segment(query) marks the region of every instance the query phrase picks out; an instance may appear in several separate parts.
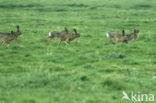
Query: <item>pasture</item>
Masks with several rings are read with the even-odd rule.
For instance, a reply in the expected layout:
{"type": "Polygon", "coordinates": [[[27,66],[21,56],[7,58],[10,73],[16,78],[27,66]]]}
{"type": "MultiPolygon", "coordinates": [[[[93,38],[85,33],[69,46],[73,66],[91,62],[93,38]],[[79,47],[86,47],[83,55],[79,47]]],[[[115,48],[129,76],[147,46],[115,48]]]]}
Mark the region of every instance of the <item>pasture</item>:
{"type": "Polygon", "coordinates": [[[156,11],[156,0],[0,0],[0,32],[9,32],[12,30],[16,31],[16,25],[20,25],[20,28],[23,34],[19,38],[20,42],[12,41],[10,45],[0,46],[0,103],[132,103],[132,101],[122,100],[122,92],[125,91],[130,95],[131,91],[149,94],[154,94],[156,98],[156,11]],[[124,28],[126,33],[130,33],[130,30],[135,28],[140,30],[139,37],[135,42],[126,43],[122,43],[115,45],[111,44],[106,36],[106,33],[111,30],[115,30],[119,32],[124,28]],[[55,30],[60,31],[64,29],[66,26],[71,32],[75,27],[78,33],[80,33],[81,37],[73,40],[69,46],[64,43],[58,46],[59,39],[52,40],[49,45],[46,44],[46,40],[49,32],[55,30]]]}

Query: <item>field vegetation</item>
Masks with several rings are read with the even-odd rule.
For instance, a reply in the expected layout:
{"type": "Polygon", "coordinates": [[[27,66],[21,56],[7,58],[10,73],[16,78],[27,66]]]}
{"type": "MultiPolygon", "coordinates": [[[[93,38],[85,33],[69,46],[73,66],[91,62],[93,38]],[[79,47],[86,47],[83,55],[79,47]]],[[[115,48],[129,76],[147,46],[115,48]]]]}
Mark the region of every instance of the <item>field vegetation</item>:
{"type": "Polygon", "coordinates": [[[20,43],[12,41],[10,45],[0,46],[0,103],[130,103],[133,101],[122,100],[122,91],[126,91],[130,95],[131,91],[149,94],[154,94],[156,97],[156,11],[156,0],[0,0],[0,32],[9,32],[12,30],[16,31],[16,25],[20,25],[20,28],[23,34],[19,37],[20,43]],[[132,29],[136,28],[140,30],[139,38],[134,42],[127,43],[122,43],[115,45],[111,44],[106,36],[106,32],[113,30],[120,32],[124,27],[126,33],[130,33],[132,29]],[[82,37],[73,40],[69,46],[68,46],[63,43],[59,46],[58,45],[59,39],[52,40],[49,45],[46,44],[46,40],[49,32],[55,30],[60,31],[66,27],[72,32],[75,27],[82,37]]]}

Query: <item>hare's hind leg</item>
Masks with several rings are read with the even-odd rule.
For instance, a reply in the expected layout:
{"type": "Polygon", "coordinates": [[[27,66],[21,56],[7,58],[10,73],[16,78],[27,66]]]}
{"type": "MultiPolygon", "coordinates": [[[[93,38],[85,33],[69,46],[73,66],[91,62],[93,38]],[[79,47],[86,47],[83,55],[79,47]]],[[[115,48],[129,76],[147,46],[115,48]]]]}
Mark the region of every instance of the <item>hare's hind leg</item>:
{"type": "Polygon", "coordinates": [[[12,40],[8,40],[7,42],[6,40],[6,44],[10,45],[10,41],[12,40]]]}
{"type": "Polygon", "coordinates": [[[3,46],[7,43],[5,42],[7,41],[3,40],[1,45],[3,46]]]}
{"type": "Polygon", "coordinates": [[[65,44],[68,45],[69,45],[69,42],[65,41],[65,44]]]}
{"type": "Polygon", "coordinates": [[[3,44],[3,40],[0,45],[1,47],[3,44]]]}
{"type": "Polygon", "coordinates": [[[5,47],[8,48],[10,45],[10,39],[9,41],[5,41],[3,45],[7,44],[6,45],[5,47]]]}
{"type": "Polygon", "coordinates": [[[11,42],[9,41],[2,41],[4,42],[0,45],[4,46],[5,44],[9,44],[11,42]]]}
{"type": "Polygon", "coordinates": [[[116,44],[112,38],[110,38],[110,42],[113,44],[116,44]]]}

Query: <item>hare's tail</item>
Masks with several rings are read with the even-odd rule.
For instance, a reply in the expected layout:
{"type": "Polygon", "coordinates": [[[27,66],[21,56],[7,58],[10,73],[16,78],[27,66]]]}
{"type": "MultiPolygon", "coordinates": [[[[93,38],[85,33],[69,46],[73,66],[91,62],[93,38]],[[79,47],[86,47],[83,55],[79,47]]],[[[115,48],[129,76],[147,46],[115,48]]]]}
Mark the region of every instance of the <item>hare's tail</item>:
{"type": "Polygon", "coordinates": [[[53,33],[49,32],[49,37],[53,35],[51,34],[53,33]]]}
{"type": "Polygon", "coordinates": [[[106,37],[109,38],[110,37],[108,32],[107,34],[106,32],[106,37]]]}

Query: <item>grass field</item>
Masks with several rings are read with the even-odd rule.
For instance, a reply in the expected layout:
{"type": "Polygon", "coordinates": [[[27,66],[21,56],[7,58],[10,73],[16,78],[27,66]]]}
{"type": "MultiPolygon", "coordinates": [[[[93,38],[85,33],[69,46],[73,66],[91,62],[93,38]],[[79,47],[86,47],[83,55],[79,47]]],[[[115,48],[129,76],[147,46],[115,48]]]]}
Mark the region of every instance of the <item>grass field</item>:
{"type": "Polygon", "coordinates": [[[137,92],[156,95],[156,11],[156,0],[0,0],[0,32],[9,32],[12,30],[16,30],[16,25],[20,25],[23,34],[19,37],[20,43],[13,41],[11,42],[10,46],[0,46],[0,103],[132,103],[132,101],[124,100],[121,99],[123,95],[121,91],[126,91],[129,95],[133,90],[136,94],[137,92]],[[129,33],[131,29],[136,28],[140,30],[140,34],[137,41],[126,44],[122,43],[115,45],[111,44],[105,34],[112,29],[120,32],[124,27],[127,33],[129,33]],[[45,42],[48,36],[49,31],[59,30],[60,31],[64,29],[66,26],[71,32],[75,27],[82,37],[76,39],[68,46],[63,43],[59,46],[57,45],[60,39],[52,40],[48,46],[45,42]],[[37,25],[39,24],[45,24],[43,25],[37,25]]]}

